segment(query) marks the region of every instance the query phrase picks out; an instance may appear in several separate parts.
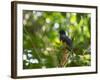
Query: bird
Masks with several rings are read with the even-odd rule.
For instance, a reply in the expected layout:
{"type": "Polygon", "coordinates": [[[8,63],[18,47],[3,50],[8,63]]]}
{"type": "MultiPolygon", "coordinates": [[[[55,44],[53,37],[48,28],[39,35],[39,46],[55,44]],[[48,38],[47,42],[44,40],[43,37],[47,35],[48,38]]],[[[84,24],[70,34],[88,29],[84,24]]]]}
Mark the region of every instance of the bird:
{"type": "Polygon", "coordinates": [[[66,43],[67,48],[70,50],[72,49],[72,40],[67,36],[65,31],[64,30],[60,30],[59,32],[60,36],[60,41],[63,41],[61,42],[66,43]]]}
{"type": "Polygon", "coordinates": [[[67,36],[65,31],[64,30],[60,30],[59,32],[60,36],[60,41],[64,44],[62,45],[63,47],[62,53],[59,65],[59,67],[64,67],[68,61],[68,57],[69,57],[68,51],[72,52],[72,40],[67,36]]]}

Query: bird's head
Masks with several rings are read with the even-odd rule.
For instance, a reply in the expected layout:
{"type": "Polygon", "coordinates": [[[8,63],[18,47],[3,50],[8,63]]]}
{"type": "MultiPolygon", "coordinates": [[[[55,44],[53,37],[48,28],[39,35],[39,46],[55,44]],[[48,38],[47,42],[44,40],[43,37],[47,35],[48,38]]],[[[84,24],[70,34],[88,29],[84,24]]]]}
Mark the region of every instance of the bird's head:
{"type": "Polygon", "coordinates": [[[59,33],[64,35],[65,34],[66,34],[64,30],[60,30],[59,33]]]}

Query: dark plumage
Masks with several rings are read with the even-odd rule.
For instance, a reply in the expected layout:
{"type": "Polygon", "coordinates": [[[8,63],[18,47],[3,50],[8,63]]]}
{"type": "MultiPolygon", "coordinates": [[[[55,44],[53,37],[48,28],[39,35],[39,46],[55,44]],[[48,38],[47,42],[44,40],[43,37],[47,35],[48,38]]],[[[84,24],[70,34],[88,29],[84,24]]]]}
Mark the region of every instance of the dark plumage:
{"type": "Polygon", "coordinates": [[[59,32],[60,36],[60,41],[65,42],[69,49],[73,48],[72,47],[72,40],[67,36],[66,35],[65,31],[64,30],[60,30],[59,32]]]}

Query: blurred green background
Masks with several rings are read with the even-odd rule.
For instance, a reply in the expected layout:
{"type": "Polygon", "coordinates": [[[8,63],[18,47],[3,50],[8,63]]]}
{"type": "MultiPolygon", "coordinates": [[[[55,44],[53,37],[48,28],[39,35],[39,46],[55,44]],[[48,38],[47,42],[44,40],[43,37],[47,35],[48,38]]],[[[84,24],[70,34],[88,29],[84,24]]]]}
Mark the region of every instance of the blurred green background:
{"type": "MultiPolygon", "coordinates": [[[[73,57],[69,56],[68,61],[66,62],[67,64],[62,67],[69,67],[86,66],[90,66],[91,64],[91,48],[90,50],[91,43],[90,38],[91,40],[91,33],[90,29],[91,27],[90,23],[91,19],[91,14],[87,13],[77,13],[63,12],[59,12],[37,11],[27,10],[23,10],[23,69],[28,69],[45,68],[50,68],[59,67],[60,62],[61,58],[62,60],[61,55],[63,55],[63,44],[60,42],[59,37],[59,30],[63,29],[64,30],[66,31],[66,35],[70,38],[72,39],[73,45],[73,57]]],[[[71,53],[69,50],[68,54],[70,55],[71,53]]]]}

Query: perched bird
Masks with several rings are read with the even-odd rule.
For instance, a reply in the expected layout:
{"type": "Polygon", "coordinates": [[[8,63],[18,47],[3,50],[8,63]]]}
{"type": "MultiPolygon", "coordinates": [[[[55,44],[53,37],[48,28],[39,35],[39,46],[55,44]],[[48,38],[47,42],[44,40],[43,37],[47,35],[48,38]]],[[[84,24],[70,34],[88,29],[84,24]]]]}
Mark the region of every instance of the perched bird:
{"type": "Polygon", "coordinates": [[[69,55],[68,52],[68,51],[72,52],[72,41],[66,34],[64,30],[60,30],[59,32],[60,36],[60,40],[63,44],[63,48],[61,57],[59,65],[59,67],[63,67],[67,64],[69,55]]]}
{"type": "Polygon", "coordinates": [[[64,42],[64,44],[65,42],[67,47],[70,51],[72,48],[72,41],[66,34],[64,30],[60,30],[59,32],[60,36],[60,41],[64,42]]]}

